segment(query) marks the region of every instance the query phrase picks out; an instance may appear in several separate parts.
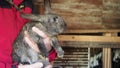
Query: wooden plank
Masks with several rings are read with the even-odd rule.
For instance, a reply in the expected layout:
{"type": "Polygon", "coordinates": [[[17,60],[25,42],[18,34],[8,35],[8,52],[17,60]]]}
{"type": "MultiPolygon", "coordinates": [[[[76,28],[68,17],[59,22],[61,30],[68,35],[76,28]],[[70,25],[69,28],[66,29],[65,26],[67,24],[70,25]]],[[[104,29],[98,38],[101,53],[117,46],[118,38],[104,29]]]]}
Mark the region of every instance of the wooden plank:
{"type": "Polygon", "coordinates": [[[111,48],[103,48],[103,68],[111,68],[111,48]]]}
{"type": "MultiPolygon", "coordinates": [[[[78,62],[84,63],[88,63],[90,61],[67,61],[69,62],[80,63],[78,62]]],[[[61,62],[62,63],[64,61],[57,61],[57,60],[54,62],[60,63],[61,62]]]]}
{"type": "Polygon", "coordinates": [[[93,48],[120,48],[120,43],[113,43],[107,42],[109,43],[103,42],[105,43],[99,42],[81,42],[77,41],[79,42],[72,41],[74,42],[71,41],[69,42],[62,42],[61,45],[63,47],[75,47],[88,48],[88,47],[93,48]]]}
{"type": "Polygon", "coordinates": [[[91,52],[91,48],[88,48],[88,68],[90,68],[90,62],[91,52]]]}
{"type": "Polygon", "coordinates": [[[105,56],[109,56],[107,54],[107,48],[103,48],[103,68],[107,68],[107,57],[105,56]]]}
{"type": "Polygon", "coordinates": [[[77,29],[69,29],[64,33],[103,33],[107,32],[108,33],[112,33],[112,32],[116,33],[120,32],[120,29],[87,29],[83,30],[77,29]]]}
{"type": "MultiPolygon", "coordinates": [[[[111,48],[103,48],[103,68],[111,68],[112,61],[111,60],[112,56],[111,58],[111,48]]],[[[104,36],[113,37],[113,36],[116,37],[117,35],[117,33],[105,33],[104,36]]]]}
{"type": "Polygon", "coordinates": [[[112,54],[111,56],[112,51],[111,53],[111,48],[108,48],[108,60],[107,58],[108,62],[108,68],[111,68],[112,60],[111,61],[112,56],[111,58],[112,54]]]}
{"type": "Polygon", "coordinates": [[[58,40],[63,41],[74,41],[85,42],[89,41],[87,42],[115,42],[113,43],[117,42],[116,43],[119,42],[120,42],[120,37],[114,37],[100,36],[92,36],[78,35],[59,35],[58,38],[58,40]]]}

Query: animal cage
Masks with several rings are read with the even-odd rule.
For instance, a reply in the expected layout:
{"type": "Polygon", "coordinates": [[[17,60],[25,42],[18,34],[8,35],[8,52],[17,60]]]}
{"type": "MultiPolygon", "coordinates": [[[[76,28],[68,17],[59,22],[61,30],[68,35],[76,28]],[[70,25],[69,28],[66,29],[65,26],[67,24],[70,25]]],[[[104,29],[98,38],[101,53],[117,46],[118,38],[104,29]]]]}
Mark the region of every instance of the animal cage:
{"type": "MultiPolygon", "coordinates": [[[[62,68],[67,68],[66,66],[68,66],[72,68],[119,68],[120,66],[119,67],[120,63],[119,65],[118,61],[119,63],[120,49],[116,49],[116,48],[120,48],[120,42],[119,44],[120,40],[119,42],[120,38],[118,37],[116,36],[118,36],[117,33],[112,33],[114,34],[110,33],[105,33],[102,31],[104,33],[100,33],[102,32],[100,31],[94,34],[94,32],[90,31],[93,33],[83,33],[81,30],[82,34],[81,33],[78,35],[79,34],[75,35],[62,35],[58,36],[58,39],[64,42],[61,43],[61,44],[65,50],[66,53],[64,54],[66,55],[67,52],[71,52],[69,53],[72,54],[71,57],[67,58],[68,59],[70,60],[65,61],[67,62],[68,64],[65,65],[65,63],[66,62],[62,62],[63,61],[65,60],[63,60],[58,58],[55,62],[56,65],[56,62],[58,63],[57,64],[61,64],[61,67],[62,66],[64,67],[62,68]],[[85,61],[85,62],[89,62],[87,63],[85,63],[86,66],[84,66],[84,64],[84,60],[81,64],[79,60],[78,61],[76,57],[77,62],[76,60],[75,63],[77,65],[73,65],[73,66],[68,63],[70,63],[69,61],[73,61],[71,60],[69,58],[73,58],[74,56],[74,54],[71,53],[74,52],[74,48],[77,52],[77,49],[83,50],[82,54],[83,53],[86,51],[87,61],[85,61]],[[113,55],[117,52],[117,58],[116,56],[117,62],[113,62],[113,57],[114,59],[113,55]],[[60,60],[59,61],[59,63],[56,61],[60,60]],[[63,66],[61,63],[62,63],[64,64],[63,66]],[[109,39],[111,40],[108,40],[109,39]]],[[[78,51],[78,54],[82,53],[80,52],[82,51],[78,51]]],[[[79,57],[80,60],[81,58],[81,60],[84,58],[79,57]]],[[[85,54],[84,57],[85,59],[85,54]]],[[[107,31],[109,32],[109,30],[107,31]]]]}
{"type": "Polygon", "coordinates": [[[61,59],[59,59],[59,58],[54,61],[54,65],[60,66],[64,68],[88,68],[89,66],[89,56],[90,52],[89,54],[89,48],[83,48],[69,47],[63,47],[63,48],[65,52],[65,54],[63,58],[61,59]]]}

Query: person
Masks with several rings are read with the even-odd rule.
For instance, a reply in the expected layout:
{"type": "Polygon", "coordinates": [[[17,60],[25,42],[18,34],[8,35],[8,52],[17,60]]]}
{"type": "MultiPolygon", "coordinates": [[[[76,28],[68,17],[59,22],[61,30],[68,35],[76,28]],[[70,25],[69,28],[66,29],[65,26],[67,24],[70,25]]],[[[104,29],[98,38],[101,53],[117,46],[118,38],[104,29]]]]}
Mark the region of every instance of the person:
{"type": "MultiPolygon", "coordinates": [[[[22,28],[29,20],[28,20],[21,18],[20,14],[21,13],[12,6],[5,0],[0,0],[0,68],[40,68],[44,65],[43,64],[39,62],[29,65],[18,65],[17,63],[13,63],[12,60],[12,55],[11,57],[12,51],[12,45],[17,36],[22,28]]],[[[21,10],[26,14],[28,14],[32,12],[32,0],[13,0],[13,3],[17,5],[17,6],[21,6],[19,5],[24,4],[24,8],[21,10]]],[[[54,60],[56,56],[56,53],[53,49],[49,54],[49,60],[50,62],[54,61],[54,60]]],[[[28,41],[26,40],[27,43],[32,42],[29,39],[31,38],[27,37],[27,33],[25,33],[26,39],[28,39],[28,41]]],[[[47,49],[51,50],[53,48],[51,47],[47,49]]],[[[48,68],[50,67],[45,67],[48,68]]]]}

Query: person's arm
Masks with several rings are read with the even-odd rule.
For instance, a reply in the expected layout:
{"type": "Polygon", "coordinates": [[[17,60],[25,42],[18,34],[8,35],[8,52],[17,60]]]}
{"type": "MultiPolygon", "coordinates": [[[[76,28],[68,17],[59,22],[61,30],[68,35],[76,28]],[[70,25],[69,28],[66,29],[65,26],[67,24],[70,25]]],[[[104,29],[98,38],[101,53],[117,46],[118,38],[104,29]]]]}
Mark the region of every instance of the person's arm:
{"type": "MultiPolygon", "coordinates": [[[[34,0],[23,0],[23,1],[19,3],[20,2],[16,2],[19,0],[14,0],[15,5],[17,5],[20,9],[22,12],[22,13],[27,14],[31,14],[33,10],[34,6],[33,7],[33,2],[32,1],[34,0]],[[21,8],[21,6],[22,6],[22,7],[21,8]]],[[[16,11],[17,18],[20,23],[17,24],[24,24],[28,22],[29,20],[21,17],[21,12],[20,11],[16,9],[17,13],[16,11]]]]}
{"type": "Polygon", "coordinates": [[[19,32],[26,23],[30,21],[31,20],[26,19],[21,17],[21,11],[20,13],[21,10],[24,14],[31,14],[33,10],[34,6],[33,8],[33,2],[32,1],[34,0],[13,0],[13,4],[19,7],[22,6],[24,7],[21,8],[20,11],[18,10],[14,7],[13,10],[14,8],[15,17],[17,29],[18,33],[19,33],[19,32]]]}

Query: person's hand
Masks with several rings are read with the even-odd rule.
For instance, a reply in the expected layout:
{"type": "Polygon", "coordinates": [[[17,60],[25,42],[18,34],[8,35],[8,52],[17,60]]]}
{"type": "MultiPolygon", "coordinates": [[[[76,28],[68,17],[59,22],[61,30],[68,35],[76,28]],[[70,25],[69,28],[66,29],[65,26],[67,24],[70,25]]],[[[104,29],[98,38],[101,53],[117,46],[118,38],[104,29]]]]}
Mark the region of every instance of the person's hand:
{"type": "MultiPolygon", "coordinates": [[[[37,45],[32,39],[29,35],[27,31],[25,31],[24,34],[24,38],[26,43],[33,49],[37,52],[40,52],[40,50],[39,50],[37,45]]],[[[43,64],[39,62],[40,63],[36,63],[29,65],[19,65],[18,68],[42,68],[43,66],[43,64]]],[[[51,40],[47,37],[44,39],[43,40],[46,45],[49,45],[50,42],[48,41],[51,40]]],[[[48,66],[44,67],[45,68],[52,68],[52,65],[46,65],[48,66]]],[[[51,45],[50,47],[47,47],[48,52],[51,48],[51,45]]]]}
{"type": "MultiPolygon", "coordinates": [[[[18,68],[43,68],[44,65],[40,62],[36,62],[36,63],[30,65],[26,64],[28,65],[21,65],[23,64],[18,65],[18,68]]],[[[48,68],[52,68],[52,65],[49,65],[45,66],[44,68],[48,68]]]]}
{"type": "Polygon", "coordinates": [[[50,37],[41,30],[36,27],[32,27],[32,30],[37,33],[37,34],[43,38],[43,41],[45,45],[48,52],[52,49],[51,42],[51,41],[50,37]]]}
{"type": "Polygon", "coordinates": [[[36,63],[29,65],[21,65],[23,64],[18,65],[18,68],[42,68],[43,66],[44,65],[40,62],[36,62],[36,63]]]}
{"type": "MultiPolygon", "coordinates": [[[[43,38],[43,41],[48,52],[52,49],[51,42],[51,41],[50,37],[46,35],[43,31],[40,30],[36,27],[32,27],[32,30],[37,33],[37,34],[43,38]]],[[[24,34],[24,38],[28,45],[33,49],[38,52],[40,52],[40,50],[38,48],[37,44],[32,40],[27,31],[25,31],[24,34]]]]}
{"type": "Polygon", "coordinates": [[[24,31],[24,38],[26,43],[33,49],[37,52],[40,52],[40,50],[39,50],[37,45],[32,39],[29,35],[27,31],[24,31]]]}

